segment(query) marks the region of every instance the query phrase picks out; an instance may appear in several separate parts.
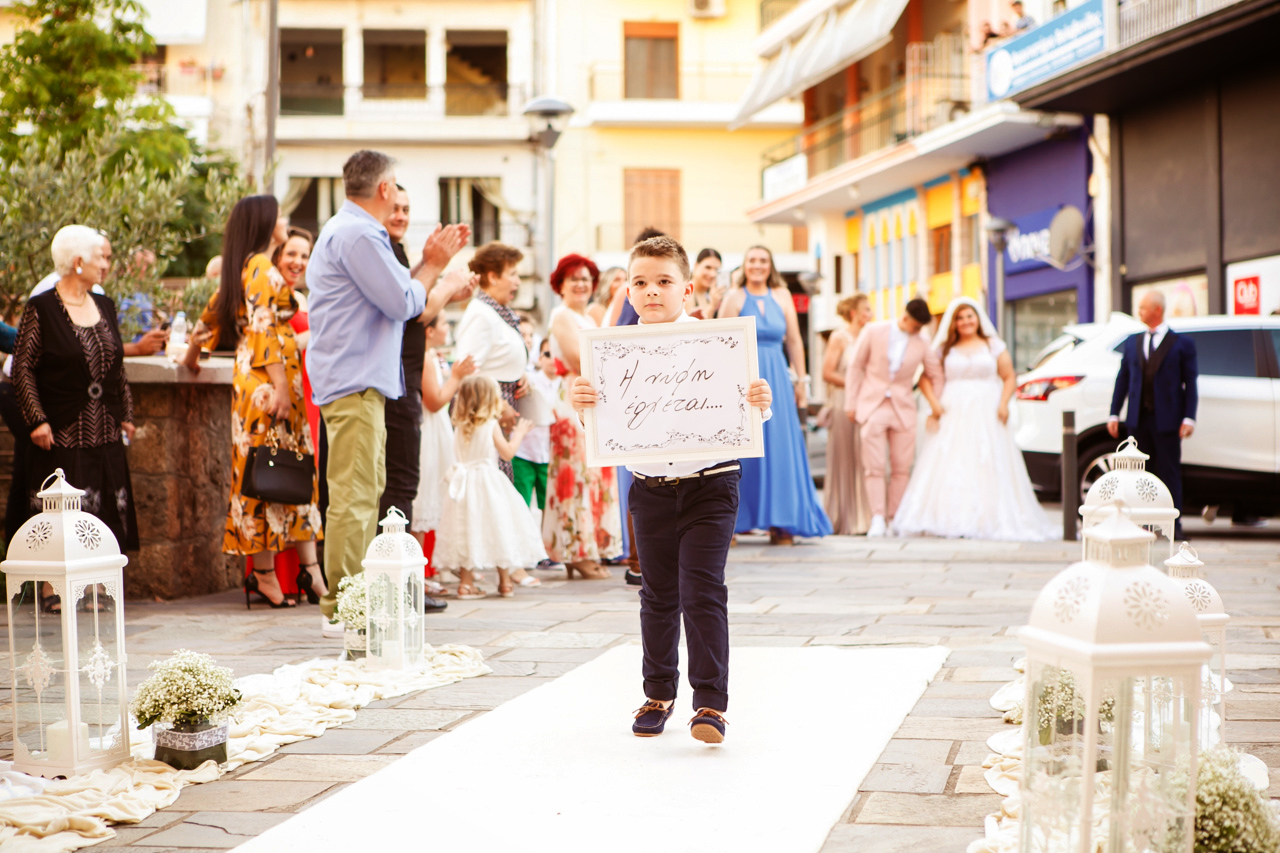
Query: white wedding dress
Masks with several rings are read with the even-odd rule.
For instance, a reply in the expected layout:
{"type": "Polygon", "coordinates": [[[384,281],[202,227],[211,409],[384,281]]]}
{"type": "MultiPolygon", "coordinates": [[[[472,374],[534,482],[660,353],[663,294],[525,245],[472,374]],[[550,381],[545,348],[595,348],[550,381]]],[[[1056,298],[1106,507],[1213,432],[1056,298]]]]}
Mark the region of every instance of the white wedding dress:
{"type": "Polygon", "coordinates": [[[500,568],[512,570],[535,565],[547,557],[541,537],[527,506],[513,485],[498,467],[498,455],[494,440],[497,421],[492,419],[476,427],[467,435],[460,429],[455,431],[454,448],[456,461],[449,473],[433,564],[439,568],[485,570],[500,568]]]}
{"type": "Polygon", "coordinates": [[[986,349],[964,352],[953,349],[944,361],[945,385],[940,401],[944,409],[937,434],[926,436],[893,525],[897,534],[1012,541],[1044,541],[1054,537],[1054,530],[1037,499],[1012,431],[997,418],[1003,384],[997,372],[997,358],[1007,347],[998,337],[990,337],[986,349]]]}

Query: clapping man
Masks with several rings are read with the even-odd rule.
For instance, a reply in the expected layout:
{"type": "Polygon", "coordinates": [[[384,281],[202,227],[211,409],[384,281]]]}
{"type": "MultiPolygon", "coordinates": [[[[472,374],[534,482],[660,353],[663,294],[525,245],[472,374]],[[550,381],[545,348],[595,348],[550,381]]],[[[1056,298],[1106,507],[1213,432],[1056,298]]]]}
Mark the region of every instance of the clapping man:
{"type": "Polygon", "coordinates": [[[327,479],[330,501],[326,518],[325,572],[330,593],[321,599],[324,636],[341,636],[342,626],[334,617],[337,584],[342,577],[359,573],[367,546],[377,532],[379,502],[386,484],[385,449],[385,401],[406,394],[400,351],[405,323],[417,316],[425,323],[438,314],[449,301],[470,296],[467,278],[455,278],[436,283],[449,261],[471,237],[467,225],[437,227],[425,244],[416,277],[398,261],[384,223],[393,215],[397,196],[393,159],[379,151],[361,150],[352,155],[342,168],[346,201],[319,233],[308,269],[312,337],[307,356],[315,403],[319,405],[328,435],[327,479]]]}
{"type": "MultiPolygon", "coordinates": [[[[1121,364],[1114,388],[1107,429],[1112,438],[1119,438],[1120,412],[1127,398],[1128,406],[1125,422],[1128,433],[1136,438],[1139,449],[1151,457],[1150,469],[1169,488],[1175,507],[1182,511],[1181,441],[1193,435],[1198,401],[1198,368],[1196,347],[1192,338],[1174,333],[1164,321],[1165,298],[1158,290],[1150,290],[1139,300],[1138,315],[1147,330],[1130,337],[1124,344],[1121,364]]],[[[1176,525],[1175,538],[1183,537],[1180,519],[1176,525]]]]}

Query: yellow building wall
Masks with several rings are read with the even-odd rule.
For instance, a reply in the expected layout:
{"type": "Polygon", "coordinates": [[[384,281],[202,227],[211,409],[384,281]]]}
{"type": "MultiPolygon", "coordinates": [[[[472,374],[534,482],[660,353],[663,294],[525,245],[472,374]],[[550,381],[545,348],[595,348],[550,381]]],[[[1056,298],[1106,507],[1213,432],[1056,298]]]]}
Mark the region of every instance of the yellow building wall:
{"type": "MultiPolygon", "coordinates": [[[[643,3],[614,0],[557,0],[553,53],[557,58],[549,85],[576,108],[575,117],[557,145],[556,254],[626,251],[635,235],[624,233],[624,171],[628,169],[679,169],[681,174],[681,238],[692,253],[707,245],[725,252],[741,252],[754,243],[764,243],[776,252],[792,251],[792,228],[788,225],[757,226],[749,222],[744,212],[759,201],[763,151],[798,134],[800,126],[769,129],[690,128],[668,120],[648,127],[588,125],[592,102],[619,102],[623,96],[624,22],[678,23],[680,102],[737,103],[759,63],[750,46],[759,33],[759,5],[753,0],[728,0],[724,17],[705,19],[690,18],[688,0],[653,0],[643,3]]],[[[641,109],[665,102],[636,100],[623,102],[641,109]]]]}

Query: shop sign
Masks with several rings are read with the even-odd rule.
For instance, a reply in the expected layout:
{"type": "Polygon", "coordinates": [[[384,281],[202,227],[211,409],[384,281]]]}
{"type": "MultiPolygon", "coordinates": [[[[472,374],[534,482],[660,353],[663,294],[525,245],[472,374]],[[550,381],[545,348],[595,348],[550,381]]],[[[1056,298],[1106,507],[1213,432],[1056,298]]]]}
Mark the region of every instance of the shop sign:
{"type": "Polygon", "coordinates": [[[1009,276],[1049,266],[1046,259],[1049,253],[1049,227],[1053,217],[1059,210],[1058,205],[1011,219],[1015,227],[1006,235],[1007,245],[1005,252],[1005,271],[1009,276]]]}
{"type": "Polygon", "coordinates": [[[1268,315],[1280,310],[1280,255],[1227,265],[1226,278],[1230,291],[1227,302],[1230,313],[1238,315],[1268,315]]]}
{"type": "Polygon", "coordinates": [[[986,76],[989,99],[997,100],[1046,80],[1069,68],[1104,52],[1105,48],[1104,0],[1089,0],[1040,26],[997,45],[986,52],[986,76]]]}
{"type": "Polygon", "coordinates": [[[762,200],[766,202],[798,191],[804,187],[808,180],[808,158],[803,152],[769,166],[762,172],[762,200]]]}

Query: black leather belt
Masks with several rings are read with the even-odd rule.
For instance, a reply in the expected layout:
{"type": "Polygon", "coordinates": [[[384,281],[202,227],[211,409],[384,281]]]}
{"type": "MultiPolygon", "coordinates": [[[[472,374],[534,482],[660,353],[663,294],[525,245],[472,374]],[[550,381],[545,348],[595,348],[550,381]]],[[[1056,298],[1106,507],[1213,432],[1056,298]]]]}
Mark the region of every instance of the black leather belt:
{"type": "Polygon", "coordinates": [[[662,486],[673,485],[679,482],[684,481],[704,479],[740,470],[740,466],[737,462],[696,472],[692,474],[679,477],[657,477],[644,475],[636,472],[632,472],[633,477],[649,486],[662,486]]]}

